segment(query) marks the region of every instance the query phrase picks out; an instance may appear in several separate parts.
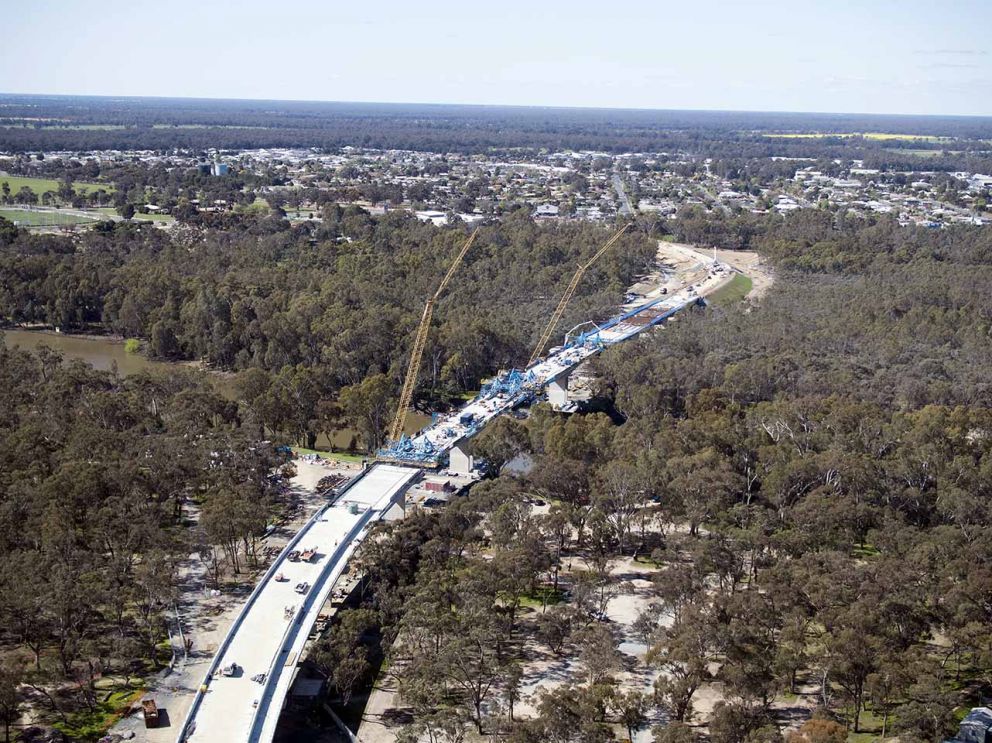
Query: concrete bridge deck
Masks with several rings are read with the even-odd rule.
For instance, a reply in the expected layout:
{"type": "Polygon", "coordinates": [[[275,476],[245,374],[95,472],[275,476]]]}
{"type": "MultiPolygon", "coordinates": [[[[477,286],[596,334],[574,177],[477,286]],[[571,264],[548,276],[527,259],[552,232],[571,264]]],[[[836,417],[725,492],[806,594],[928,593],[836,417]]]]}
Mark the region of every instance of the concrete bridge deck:
{"type": "Polygon", "coordinates": [[[365,534],[398,500],[420,474],[418,469],[377,463],[354,479],[332,503],[320,509],[280,554],[259,583],[222,642],[181,730],[179,740],[208,743],[231,741],[271,742],[301,652],[321,609],[365,534]],[[310,562],[289,560],[291,552],[316,548],[316,555],[310,562]],[[220,671],[233,663],[239,667],[232,676],[224,676],[220,671]],[[296,593],[297,585],[310,584],[306,593],[296,593]],[[257,674],[265,674],[264,683],[251,680],[257,674]]]}

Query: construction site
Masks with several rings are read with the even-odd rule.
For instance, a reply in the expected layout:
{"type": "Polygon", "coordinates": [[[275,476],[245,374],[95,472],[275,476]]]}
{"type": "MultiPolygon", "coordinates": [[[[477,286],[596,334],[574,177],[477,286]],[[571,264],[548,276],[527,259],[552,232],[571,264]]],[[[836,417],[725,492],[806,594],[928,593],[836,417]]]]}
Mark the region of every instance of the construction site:
{"type": "Polygon", "coordinates": [[[434,309],[475,239],[475,232],[467,238],[432,297],[427,301],[418,330],[389,444],[378,453],[377,461],[331,493],[333,498],[298,531],[268,568],[223,637],[192,699],[176,741],[271,741],[288,694],[297,677],[308,641],[323,616],[327,601],[340,593],[349,560],[378,520],[406,510],[408,497],[423,507],[439,504],[452,486],[438,481],[435,472],[445,467],[444,476],[469,482],[478,475],[468,442],[493,419],[544,396],[558,410],[571,411],[568,378],[584,362],[608,348],[656,326],[685,308],[691,307],[732,279],[735,271],[722,262],[699,255],[687,257],[676,273],[665,263],[634,287],[617,315],[603,322],[585,322],[567,331],[559,344],[549,348],[562,316],[588,268],[618,241],[626,226],[575,272],[524,369],[508,369],[485,384],[479,394],[458,410],[438,418],[412,437],[402,433],[419,372],[434,309]]]}

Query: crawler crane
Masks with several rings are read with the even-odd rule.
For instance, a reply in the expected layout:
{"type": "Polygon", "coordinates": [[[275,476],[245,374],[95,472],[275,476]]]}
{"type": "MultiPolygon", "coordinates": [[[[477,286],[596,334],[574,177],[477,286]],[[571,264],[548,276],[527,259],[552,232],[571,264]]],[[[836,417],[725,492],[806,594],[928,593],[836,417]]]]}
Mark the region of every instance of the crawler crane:
{"type": "Polygon", "coordinates": [[[465,242],[433,295],[426,303],[415,339],[397,410],[389,432],[389,440],[398,441],[403,433],[406,418],[412,399],[418,376],[422,358],[430,328],[434,306],[453,276],[475,239],[478,232],[476,228],[465,242]]]}
{"type": "Polygon", "coordinates": [[[581,280],[586,270],[590,267],[608,250],[613,246],[630,226],[628,222],[585,263],[579,266],[545,329],[526,366],[528,368],[538,359],[546,346],[562,317],[566,307],[574,295],[581,280]]]}

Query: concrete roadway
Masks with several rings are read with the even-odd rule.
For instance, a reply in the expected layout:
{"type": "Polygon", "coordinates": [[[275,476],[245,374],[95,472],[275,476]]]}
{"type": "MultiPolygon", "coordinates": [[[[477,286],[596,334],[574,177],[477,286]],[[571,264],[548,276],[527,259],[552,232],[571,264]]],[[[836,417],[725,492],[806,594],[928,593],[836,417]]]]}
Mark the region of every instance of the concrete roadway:
{"type": "MultiPolygon", "coordinates": [[[[177,739],[194,743],[222,743],[229,740],[268,743],[273,739],[280,712],[306,641],[321,609],[353,553],[373,524],[382,518],[421,473],[420,468],[377,463],[351,482],[334,503],[320,510],[294,538],[264,576],[222,642],[177,739]],[[312,562],[289,562],[289,551],[316,548],[318,555],[312,562]],[[233,676],[225,677],[219,671],[235,662],[240,668],[233,676]],[[305,582],[311,585],[305,595],[294,592],[296,585],[305,582]],[[266,674],[263,683],[250,680],[256,674],[266,674]],[[274,580],[280,572],[287,580],[274,580]]],[[[658,320],[721,286],[733,275],[722,263],[702,260],[709,265],[709,274],[701,281],[661,300],[634,306],[632,317],[597,333],[604,345],[614,344],[645,330],[658,320]]],[[[417,437],[428,437],[440,448],[449,448],[466,433],[457,418],[466,411],[476,413],[476,423],[484,423],[514,403],[502,396],[490,399],[477,398],[459,411],[422,431],[417,437]]],[[[530,367],[541,384],[547,384],[597,351],[599,346],[589,345],[563,349],[530,367]]]]}
{"type": "Polygon", "coordinates": [[[178,739],[206,743],[229,741],[268,742],[273,738],[280,711],[295,672],[297,661],[320,611],[365,533],[400,497],[421,472],[417,469],[378,463],[350,483],[334,503],[320,510],[289,544],[263,577],[221,644],[185,722],[178,739]],[[310,562],[288,560],[289,551],[316,548],[318,556],[310,562]],[[219,671],[235,662],[240,669],[231,677],[223,676],[219,671]],[[303,582],[311,585],[305,594],[296,593],[295,587],[303,582]],[[265,673],[265,683],[252,682],[251,677],[265,673]],[[281,573],[286,580],[278,581],[274,578],[281,573]]]}
{"type": "MultiPolygon", "coordinates": [[[[648,302],[641,301],[629,304],[623,310],[629,314],[642,307],[641,311],[624,321],[596,333],[602,346],[610,346],[623,341],[653,326],[658,315],[689,306],[698,298],[714,291],[733,277],[733,272],[723,263],[701,256],[702,278],[699,282],[666,296],[660,295],[648,302]]],[[[413,436],[413,443],[419,447],[425,439],[439,452],[447,451],[470,436],[471,432],[519,404],[519,395],[514,397],[501,394],[490,398],[478,396],[450,414],[442,416],[413,436]],[[467,413],[472,413],[471,423],[461,423],[461,417],[467,413]]],[[[538,361],[525,371],[533,374],[537,386],[544,387],[602,350],[600,345],[591,343],[564,348],[538,361]]]]}
{"type": "Polygon", "coordinates": [[[617,173],[612,174],[612,182],[615,189],[621,202],[621,205],[618,211],[621,216],[630,216],[633,212],[633,208],[625,189],[621,176],[617,173]]]}

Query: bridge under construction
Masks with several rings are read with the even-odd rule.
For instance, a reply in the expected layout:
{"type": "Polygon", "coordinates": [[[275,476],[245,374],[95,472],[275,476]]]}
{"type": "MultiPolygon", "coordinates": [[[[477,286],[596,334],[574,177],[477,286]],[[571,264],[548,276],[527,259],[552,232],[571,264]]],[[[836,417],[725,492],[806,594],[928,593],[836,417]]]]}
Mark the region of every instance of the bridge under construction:
{"type": "MultiPolygon", "coordinates": [[[[491,420],[546,393],[554,406],[569,409],[567,377],[582,363],[611,346],[635,336],[691,306],[732,278],[733,269],[713,259],[705,259],[705,278],[678,291],[627,305],[619,314],[602,324],[586,323],[568,332],[562,344],[539,357],[550,333],[546,332],[527,367],[504,372],[486,384],[477,396],[455,412],[438,419],[412,437],[400,436],[379,453],[378,461],[355,478],[302,528],[264,574],[220,644],[179,732],[177,740],[210,743],[269,743],[273,738],[280,713],[322,605],[328,600],[352,555],[375,524],[395,506],[403,504],[405,491],[421,477],[423,470],[445,466],[464,472],[474,467],[467,443],[491,420]],[[298,559],[302,548],[311,560],[298,559]]],[[[474,232],[425,310],[418,337],[425,336],[433,304],[472,242],[474,232]]],[[[415,352],[407,378],[412,390],[419,361],[415,352]]],[[[550,324],[552,333],[561,313],[557,311],[550,324]]],[[[570,293],[579,281],[573,277],[570,293]]],[[[397,416],[406,416],[402,407],[397,416]]]]}

